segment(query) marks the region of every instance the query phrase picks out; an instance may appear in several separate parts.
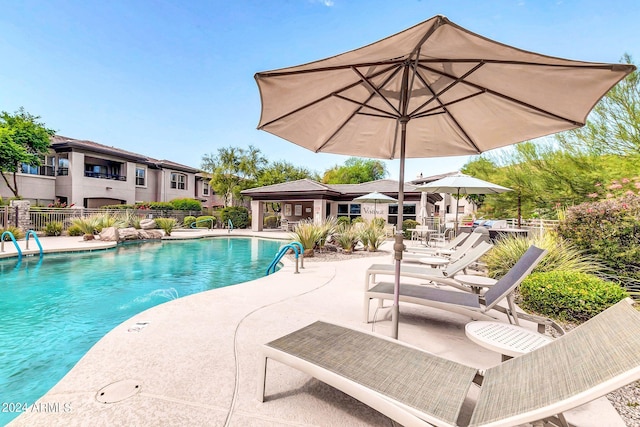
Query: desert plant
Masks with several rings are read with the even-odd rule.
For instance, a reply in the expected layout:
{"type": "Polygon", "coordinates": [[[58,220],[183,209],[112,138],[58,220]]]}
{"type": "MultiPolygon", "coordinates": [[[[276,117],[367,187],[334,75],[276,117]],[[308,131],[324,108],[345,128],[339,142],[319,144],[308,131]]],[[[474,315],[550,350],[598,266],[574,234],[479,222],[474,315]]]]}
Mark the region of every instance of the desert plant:
{"type": "Polygon", "coordinates": [[[77,218],[73,218],[71,221],[72,225],[82,232],[84,240],[93,240],[98,227],[101,223],[100,224],[101,218],[98,216],[88,216],[90,217],[77,218]]]}
{"type": "Polygon", "coordinates": [[[512,267],[531,245],[547,250],[548,252],[534,271],[539,272],[558,270],[591,273],[601,272],[604,266],[593,257],[578,249],[572,244],[564,240],[552,231],[547,231],[540,235],[530,237],[512,236],[506,236],[497,241],[493,249],[484,256],[483,260],[487,266],[489,277],[500,278],[512,267]]]}
{"type": "Polygon", "coordinates": [[[304,257],[312,257],[314,254],[314,249],[323,235],[322,229],[311,220],[301,220],[295,228],[292,234],[291,233],[292,240],[299,242],[304,247],[304,257]]]}
{"type": "Polygon", "coordinates": [[[334,217],[329,217],[319,225],[320,238],[317,243],[320,248],[324,248],[325,244],[332,234],[336,232],[338,225],[338,220],[334,217]]]}
{"type": "Polygon", "coordinates": [[[553,318],[564,321],[581,322],[589,319],[612,305],[628,296],[627,292],[614,282],[608,282],[590,274],[572,271],[551,271],[531,274],[520,286],[520,307],[553,318]]]}
{"type": "MultiPolygon", "coordinates": [[[[17,240],[21,239],[25,237],[25,232],[23,232],[20,228],[13,226],[8,226],[8,227],[1,229],[0,230],[0,235],[6,231],[7,231],[11,232],[16,240],[17,240]]],[[[5,237],[5,241],[7,241],[11,240],[9,236],[7,234],[5,237]]]]}
{"type": "MultiPolygon", "coordinates": [[[[113,226],[124,227],[133,227],[139,230],[140,226],[141,217],[134,211],[129,209],[121,212],[116,213],[116,214],[112,216],[116,219],[113,226]]],[[[108,220],[107,223],[111,221],[108,220]]]]}
{"type": "Polygon", "coordinates": [[[372,225],[378,228],[383,229],[385,228],[386,223],[385,219],[380,217],[376,217],[371,220],[372,225]]]}
{"type": "Polygon", "coordinates": [[[386,237],[384,230],[377,222],[371,221],[364,229],[360,230],[358,235],[361,242],[362,242],[366,249],[373,252],[378,250],[381,244],[385,241],[386,237]]]}
{"type": "Polygon", "coordinates": [[[81,236],[84,234],[81,228],[76,225],[70,225],[67,229],[67,234],[70,236],[81,236]]]}
{"type": "Polygon", "coordinates": [[[355,247],[359,241],[359,237],[357,232],[351,228],[344,228],[336,237],[336,241],[338,244],[345,252],[350,253],[355,249],[355,247]]]}
{"type": "Polygon", "coordinates": [[[167,236],[170,236],[173,229],[176,225],[177,223],[176,219],[172,218],[157,218],[156,217],[155,222],[158,228],[164,230],[167,236]]]}
{"type": "Polygon", "coordinates": [[[117,215],[103,214],[94,215],[96,222],[96,230],[99,234],[104,228],[112,227],[121,228],[127,227],[128,225],[125,220],[121,217],[117,215]]]}
{"type": "Polygon", "coordinates": [[[48,236],[57,236],[61,235],[63,228],[63,223],[58,221],[50,221],[52,222],[48,222],[45,226],[45,234],[48,236]]]}

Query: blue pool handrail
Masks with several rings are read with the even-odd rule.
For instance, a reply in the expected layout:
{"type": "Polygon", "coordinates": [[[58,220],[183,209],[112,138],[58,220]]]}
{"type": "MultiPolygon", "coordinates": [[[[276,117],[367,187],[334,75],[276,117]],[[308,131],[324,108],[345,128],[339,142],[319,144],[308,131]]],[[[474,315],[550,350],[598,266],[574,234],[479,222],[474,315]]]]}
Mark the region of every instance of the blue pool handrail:
{"type": "Polygon", "coordinates": [[[210,223],[209,229],[213,229],[214,227],[214,218],[204,218],[206,219],[197,220],[193,222],[190,224],[190,228],[197,228],[197,223],[208,222],[210,223]]]}
{"type": "Polygon", "coordinates": [[[4,231],[0,237],[0,251],[4,253],[4,246],[5,236],[8,235],[14,244],[17,250],[19,258],[22,258],[22,252],[12,232],[7,230],[8,231],[4,231]]]}
{"type": "Polygon", "coordinates": [[[230,232],[233,231],[233,223],[231,219],[229,217],[228,222],[228,233],[232,233],[230,232]]]}
{"type": "MultiPolygon", "coordinates": [[[[304,258],[304,256],[300,257],[303,252],[302,245],[298,242],[292,242],[280,248],[280,249],[269,266],[266,271],[267,277],[270,273],[275,272],[275,268],[284,255],[290,250],[294,251],[296,262],[295,273],[298,274],[298,260],[304,258]]],[[[302,268],[304,268],[302,260],[302,268]]]]}
{"type": "Polygon", "coordinates": [[[25,239],[26,243],[26,248],[28,251],[29,247],[29,236],[32,235],[37,244],[39,248],[39,254],[41,258],[43,255],[43,248],[35,231],[33,230],[28,230],[26,233],[25,239]]]}

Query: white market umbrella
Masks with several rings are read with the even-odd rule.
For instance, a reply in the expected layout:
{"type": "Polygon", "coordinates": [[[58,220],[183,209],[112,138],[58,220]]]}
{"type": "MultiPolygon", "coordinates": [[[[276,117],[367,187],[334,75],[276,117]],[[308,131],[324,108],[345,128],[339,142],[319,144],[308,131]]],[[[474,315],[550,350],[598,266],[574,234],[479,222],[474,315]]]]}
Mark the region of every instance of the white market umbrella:
{"type": "Polygon", "coordinates": [[[475,34],[441,16],[436,16],[402,32],[355,50],[302,65],[256,73],[255,78],[259,88],[262,106],[258,128],[313,151],[383,159],[400,158],[398,203],[399,207],[395,252],[395,291],[393,307],[392,336],[397,338],[398,331],[400,266],[402,255],[402,220],[405,159],[478,154],[488,150],[583,126],[590,111],[607,91],[636,68],[632,65],[583,62],[547,56],[518,49],[475,34]]]}
{"type": "Polygon", "coordinates": [[[416,187],[417,190],[430,193],[441,193],[456,194],[456,205],[455,222],[454,224],[456,235],[458,230],[458,216],[459,198],[460,194],[497,194],[514,190],[495,184],[470,176],[462,174],[453,175],[416,187]]]}
{"type": "Polygon", "coordinates": [[[378,192],[373,192],[368,194],[358,197],[352,200],[361,203],[374,203],[374,219],[376,216],[376,209],[378,203],[386,204],[395,203],[399,200],[378,192]]]}

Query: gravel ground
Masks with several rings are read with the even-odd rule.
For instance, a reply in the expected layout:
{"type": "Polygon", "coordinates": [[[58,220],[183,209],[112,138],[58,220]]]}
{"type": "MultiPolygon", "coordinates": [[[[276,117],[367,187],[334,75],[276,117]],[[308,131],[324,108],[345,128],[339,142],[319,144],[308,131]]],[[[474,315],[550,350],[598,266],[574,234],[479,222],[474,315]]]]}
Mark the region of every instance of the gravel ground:
{"type": "MultiPolygon", "coordinates": [[[[607,395],[607,398],[620,415],[623,420],[628,427],[640,427],[640,380],[627,386],[621,388],[607,395]]],[[[391,251],[384,251],[370,252],[362,250],[356,250],[350,254],[340,251],[330,251],[326,250],[321,252],[316,251],[313,257],[305,258],[303,262],[322,262],[344,260],[363,257],[379,256],[388,255],[391,261],[391,251]]],[[[564,330],[571,330],[576,325],[562,324],[564,330]]],[[[294,260],[292,254],[287,256],[294,260]]]]}

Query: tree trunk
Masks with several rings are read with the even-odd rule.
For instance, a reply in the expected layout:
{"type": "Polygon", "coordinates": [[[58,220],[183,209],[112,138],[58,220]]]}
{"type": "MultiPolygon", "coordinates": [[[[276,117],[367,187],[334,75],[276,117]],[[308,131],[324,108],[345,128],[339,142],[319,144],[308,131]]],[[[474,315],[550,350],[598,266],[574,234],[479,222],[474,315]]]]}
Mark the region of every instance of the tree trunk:
{"type": "Polygon", "coordinates": [[[19,197],[18,192],[18,190],[16,172],[13,172],[13,178],[14,186],[12,187],[9,182],[4,172],[0,172],[0,174],[5,182],[8,188],[11,190],[15,197],[19,197]]]}

